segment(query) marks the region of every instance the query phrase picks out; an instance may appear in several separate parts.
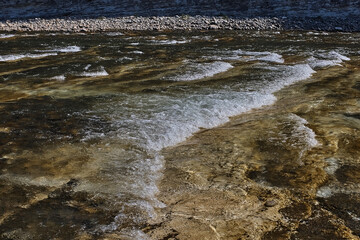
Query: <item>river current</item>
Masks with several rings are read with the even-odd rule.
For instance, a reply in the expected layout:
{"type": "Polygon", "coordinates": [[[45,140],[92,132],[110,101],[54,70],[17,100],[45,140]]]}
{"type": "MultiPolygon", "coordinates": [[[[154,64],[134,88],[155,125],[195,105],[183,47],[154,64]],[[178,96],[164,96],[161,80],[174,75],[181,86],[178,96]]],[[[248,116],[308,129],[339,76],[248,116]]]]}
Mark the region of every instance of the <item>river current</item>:
{"type": "MultiPolygon", "coordinates": [[[[44,34],[0,34],[0,194],[0,236],[8,240],[20,235],[24,239],[88,239],[119,233],[125,238],[134,239],[147,238],[140,230],[147,220],[155,217],[157,210],[166,206],[155,197],[158,191],[157,183],[161,179],[165,161],[161,153],[161,149],[179,144],[201,129],[218,126],[228,121],[229,117],[241,114],[253,109],[272,104],[276,101],[275,92],[294,83],[311,79],[317,71],[337,66],[345,67],[345,63],[359,57],[359,34],[314,32],[192,32],[166,33],[162,32],[77,34],[54,33],[44,34]]],[[[305,126],[306,121],[297,116],[292,116],[291,120],[304,134],[294,137],[306,149],[318,145],[315,133],[305,126]]]]}

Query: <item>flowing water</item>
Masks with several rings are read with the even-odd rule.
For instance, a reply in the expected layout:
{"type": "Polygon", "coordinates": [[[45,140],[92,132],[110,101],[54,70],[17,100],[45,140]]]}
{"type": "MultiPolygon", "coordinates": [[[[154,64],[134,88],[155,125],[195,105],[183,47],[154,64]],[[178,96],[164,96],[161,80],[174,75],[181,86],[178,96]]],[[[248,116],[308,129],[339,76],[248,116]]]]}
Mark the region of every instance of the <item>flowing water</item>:
{"type": "MultiPolygon", "coordinates": [[[[96,34],[0,34],[0,170],[0,236],[5,239],[76,239],[89,239],[117,233],[132,239],[147,238],[140,230],[156,214],[154,209],[164,207],[163,203],[157,200],[157,182],[161,179],[164,160],[161,154],[162,149],[180,143],[202,128],[211,128],[227,122],[229,117],[276,102],[275,92],[296,82],[311,79],[317,71],[337,66],[345,67],[345,63],[359,59],[360,51],[358,45],[360,34],[307,32],[237,32],[115,33],[96,34]]],[[[302,134],[293,137],[294,145],[308,149],[318,145],[313,131],[305,126],[305,120],[295,115],[288,118],[302,134]]]]}

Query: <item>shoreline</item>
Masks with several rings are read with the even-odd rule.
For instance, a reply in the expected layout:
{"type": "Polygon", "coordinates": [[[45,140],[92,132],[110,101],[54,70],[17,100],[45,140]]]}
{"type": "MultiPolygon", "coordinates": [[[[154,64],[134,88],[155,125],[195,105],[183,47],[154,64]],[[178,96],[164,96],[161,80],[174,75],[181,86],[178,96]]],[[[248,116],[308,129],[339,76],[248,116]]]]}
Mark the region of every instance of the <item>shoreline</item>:
{"type": "Polygon", "coordinates": [[[164,17],[160,16],[144,17],[133,16],[121,17],[117,17],[83,18],[79,17],[75,18],[65,18],[43,19],[39,18],[24,20],[8,20],[0,21],[0,32],[85,32],[99,32],[122,31],[164,31],[183,30],[187,31],[198,30],[298,30],[321,31],[359,32],[360,32],[360,22],[355,18],[319,17],[267,17],[245,18],[237,18],[225,16],[197,16],[181,15],[183,16],[164,17]]]}

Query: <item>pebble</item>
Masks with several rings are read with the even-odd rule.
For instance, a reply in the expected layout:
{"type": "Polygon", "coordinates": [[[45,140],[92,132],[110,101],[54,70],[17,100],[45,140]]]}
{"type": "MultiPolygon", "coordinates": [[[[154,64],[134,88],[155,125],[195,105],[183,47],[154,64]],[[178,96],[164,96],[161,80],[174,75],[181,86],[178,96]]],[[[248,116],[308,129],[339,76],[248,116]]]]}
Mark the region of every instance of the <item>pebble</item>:
{"type": "Polygon", "coordinates": [[[265,202],[265,206],[268,207],[273,207],[277,205],[277,201],[273,200],[268,200],[265,202]]]}
{"type": "Polygon", "coordinates": [[[201,30],[205,29],[216,30],[289,30],[297,29],[327,31],[360,31],[360,22],[353,19],[323,18],[291,18],[287,17],[277,18],[260,17],[249,19],[244,19],[224,17],[194,16],[189,16],[162,17],[153,16],[151,17],[139,17],[133,16],[110,18],[103,17],[94,19],[77,19],[65,18],[43,19],[38,18],[26,20],[8,20],[0,22],[0,31],[7,32],[13,31],[28,32],[32,31],[39,32],[56,32],[60,31],[69,32],[90,32],[113,31],[119,31],[123,30],[138,31],[154,30],[158,31],[167,30],[201,30]],[[344,24],[339,26],[339,22],[344,24]]]}
{"type": "Polygon", "coordinates": [[[210,28],[208,29],[215,30],[219,29],[218,25],[212,24],[208,27],[210,28]]]}

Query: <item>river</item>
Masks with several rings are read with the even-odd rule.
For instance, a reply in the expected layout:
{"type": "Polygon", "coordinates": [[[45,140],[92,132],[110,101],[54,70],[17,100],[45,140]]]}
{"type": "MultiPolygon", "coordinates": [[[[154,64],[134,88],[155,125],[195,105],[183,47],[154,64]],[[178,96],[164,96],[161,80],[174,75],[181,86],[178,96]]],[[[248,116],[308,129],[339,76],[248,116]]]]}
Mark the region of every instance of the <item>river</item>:
{"type": "MultiPolygon", "coordinates": [[[[293,84],[320,80],[319,74],[346,68],[359,62],[360,50],[358,45],[360,37],[359,33],[293,32],[207,32],[116,32],[85,34],[50,33],[28,34],[0,34],[0,170],[0,236],[4,239],[144,239],[149,238],[143,230],[151,219],[157,219],[159,209],[166,209],[169,203],[158,198],[160,181],[165,181],[169,175],[163,175],[167,159],[163,152],[182,144],[197,132],[216,127],[228,122],[230,117],[245,114],[252,110],[273,105],[277,100],[277,92],[293,84]]],[[[288,136],[283,129],[282,138],[264,134],[264,141],[287,145],[299,152],[297,161],[301,163],[303,154],[323,144],[303,116],[290,114],[284,118],[292,132],[288,136]]],[[[323,187],[317,193],[317,197],[329,197],[329,187],[323,187]]],[[[328,171],[331,175],[331,166],[339,168],[337,160],[328,160],[328,171]]],[[[276,181],[265,178],[258,182],[276,185],[276,181]]],[[[259,170],[253,173],[253,179],[259,177],[259,170]]]]}

